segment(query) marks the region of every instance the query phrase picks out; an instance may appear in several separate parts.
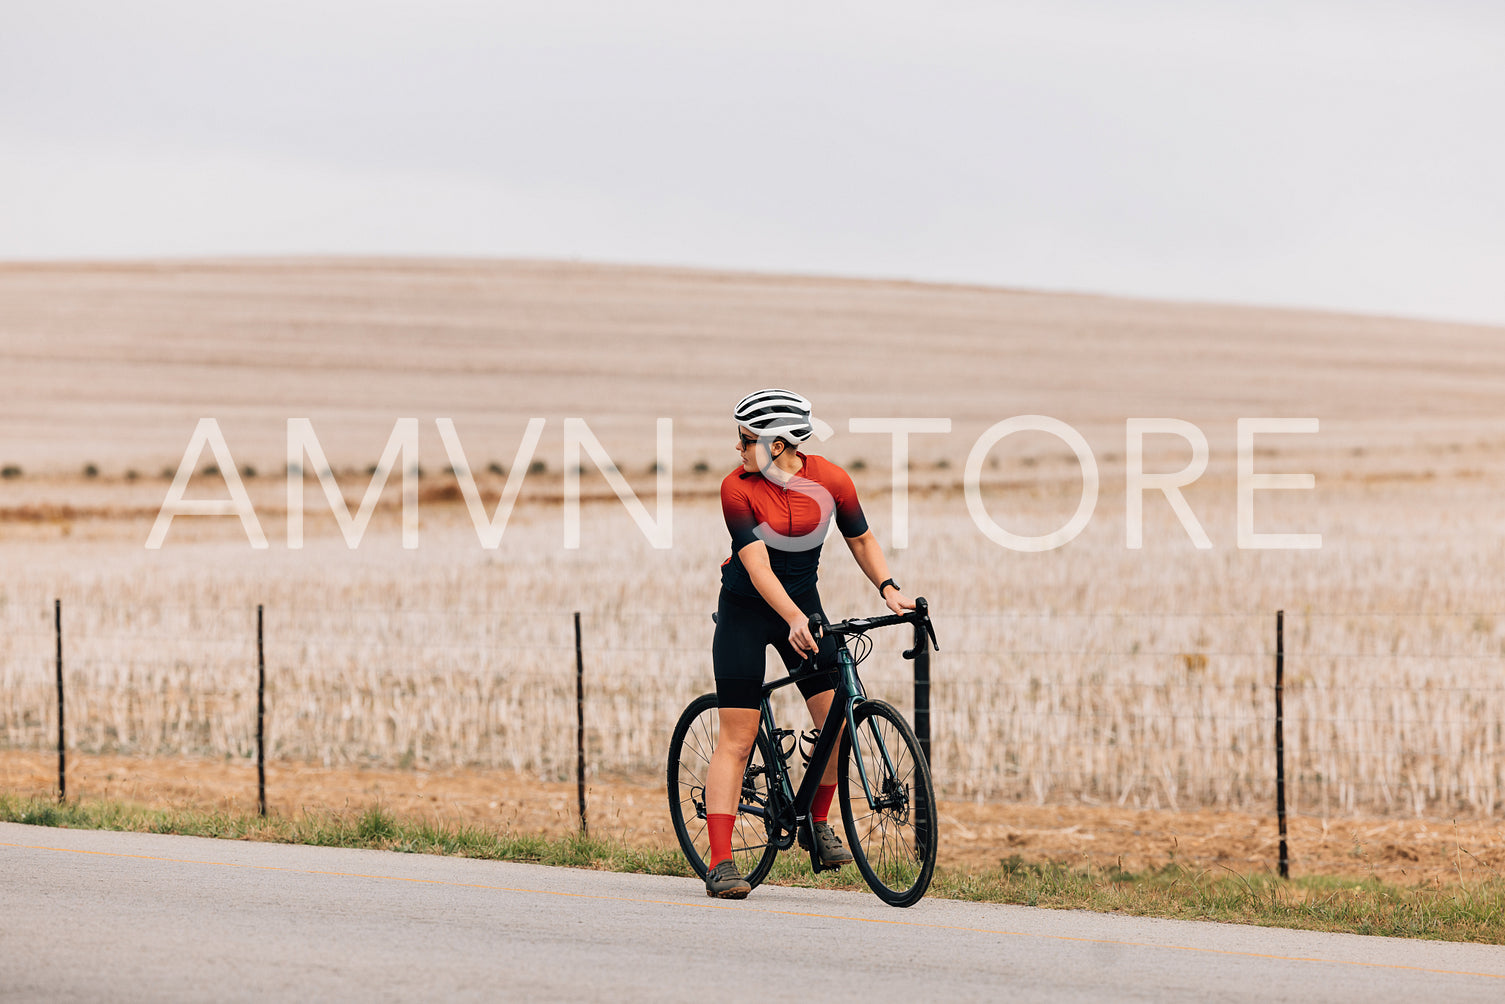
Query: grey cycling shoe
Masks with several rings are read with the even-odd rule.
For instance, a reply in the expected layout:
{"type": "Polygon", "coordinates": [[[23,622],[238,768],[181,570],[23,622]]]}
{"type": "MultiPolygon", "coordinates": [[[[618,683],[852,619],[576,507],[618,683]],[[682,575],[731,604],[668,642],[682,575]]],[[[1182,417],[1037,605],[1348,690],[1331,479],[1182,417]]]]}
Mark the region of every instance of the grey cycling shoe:
{"type": "MultiPolygon", "coordinates": [[[[819,849],[820,860],[823,866],[836,868],[853,861],[853,855],[843,844],[833,827],[827,822],[815,821],[812,826],[819,849]]],[[[801,832],[799,842],[802,848],[810,850],[803,832],[801,832]]]]}
{"type": "Polygon", "coordinates": [[[751,892],[751,885],[741,877],[732,861],[728,859],[720,863],[708,871],[705,882],[707,895],[714,898],[735,899],[745,898],[751,892]]]}

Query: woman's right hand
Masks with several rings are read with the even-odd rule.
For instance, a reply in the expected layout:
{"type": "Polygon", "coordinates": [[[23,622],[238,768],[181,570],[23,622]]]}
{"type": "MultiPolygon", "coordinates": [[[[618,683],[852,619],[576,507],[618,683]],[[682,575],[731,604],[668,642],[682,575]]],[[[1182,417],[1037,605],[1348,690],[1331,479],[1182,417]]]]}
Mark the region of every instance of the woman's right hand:
{"type": "Polygon", "coordinates": [[[790,644],[796,651],[806,655],[813,656],[818,652],[818,644],[809,629],[808,618],[805,614],[800,613],[797,619],[789,619],[790,632],[788,640],[790,644]]]}

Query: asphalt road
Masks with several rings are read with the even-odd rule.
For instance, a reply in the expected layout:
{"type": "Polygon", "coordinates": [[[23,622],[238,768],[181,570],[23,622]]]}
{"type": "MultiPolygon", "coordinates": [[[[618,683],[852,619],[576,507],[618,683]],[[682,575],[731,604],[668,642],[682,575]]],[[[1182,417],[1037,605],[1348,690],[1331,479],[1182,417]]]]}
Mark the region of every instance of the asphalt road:
{"type": "Polygon", "coordinates": [[[1505,1001],[1505,949],[930,900],[908,910],[889,909],[868,894],[762,887],[743,903],[709,901],[696,881],[415,855],[0,824],[0,1000],[233,1000],[470,998],[474,999],[727,1001],[785,995],[802,1000],[1216,1000],[1505,1001]]]}

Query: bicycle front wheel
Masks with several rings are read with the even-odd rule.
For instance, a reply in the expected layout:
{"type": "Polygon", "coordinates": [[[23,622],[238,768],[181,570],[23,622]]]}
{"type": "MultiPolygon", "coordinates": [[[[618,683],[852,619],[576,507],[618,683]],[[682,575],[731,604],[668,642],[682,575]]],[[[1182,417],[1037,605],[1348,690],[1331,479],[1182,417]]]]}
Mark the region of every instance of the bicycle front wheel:
{"type": "MultiPolygon", "coordinates": [[[[710,761],[720,734],[716,694],[710,693],[697,698],[683,711],[671,737],[667,768],[667,783],[670,814],[680,847],[697,875],[704,879],[708,869],[709,841],[706,818],[705,787],[710,761]]],[[[732,837],[733,861],[739,873],[754,888],[767,876],[779,851],[769,840],[765,818],[748,810],[768,811],[771,752],[761,731],[745,768],[737,818],[732,837]]]]}
{"type": "Polygon", "coordinates": [[[896,708],[882,701],[870,700],[862,702],[854,713],[855,735],[842,735],[837,785],[843,821],[856,865],[871,889],[887,904],[904,908],[920,901],[931,881],[937,853],[936,801],[929,768],[911,727],[896,708]]]}

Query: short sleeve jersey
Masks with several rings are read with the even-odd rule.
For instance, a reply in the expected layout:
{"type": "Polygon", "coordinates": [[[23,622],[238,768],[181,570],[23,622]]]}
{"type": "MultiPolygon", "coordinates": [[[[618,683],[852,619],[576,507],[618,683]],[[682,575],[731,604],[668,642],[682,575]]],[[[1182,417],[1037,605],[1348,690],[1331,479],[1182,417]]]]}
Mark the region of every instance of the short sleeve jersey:
{"type": "Polygon", "coordinates": [[[722,565],[722,584],[730,592],[754,598],[759,595],[739,556],[743,548],[760,539],[768,545],[771,568],[790,596],[802,594],[815,587],[821,546],[833,517],[842,535],[853,539],[869,529],[850,476],[840,467],[819,456],[798,454],[803,465],[787,485],[780,485],[758,473],[736,469],[723,480],[720,493],[724,519],[731,536],[732,554],[722,565]]]}

